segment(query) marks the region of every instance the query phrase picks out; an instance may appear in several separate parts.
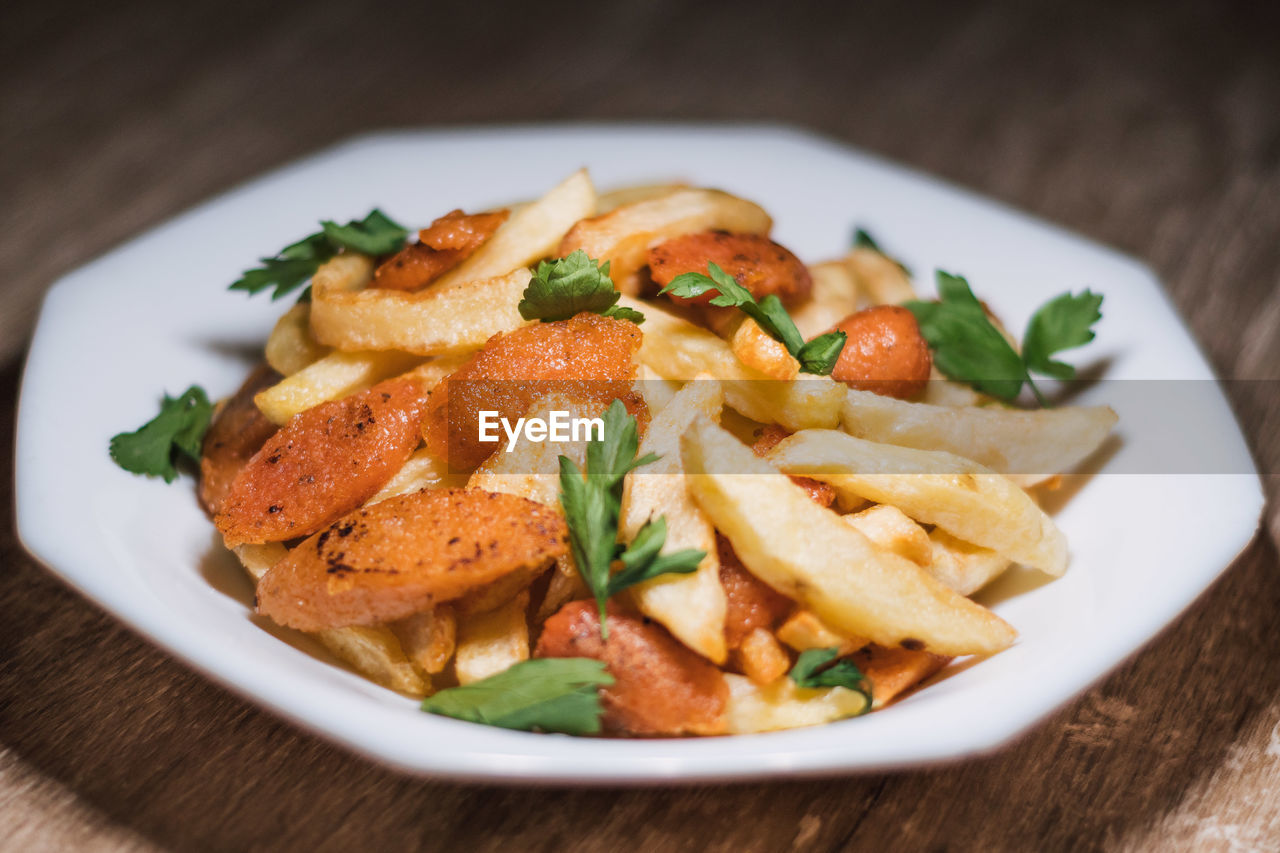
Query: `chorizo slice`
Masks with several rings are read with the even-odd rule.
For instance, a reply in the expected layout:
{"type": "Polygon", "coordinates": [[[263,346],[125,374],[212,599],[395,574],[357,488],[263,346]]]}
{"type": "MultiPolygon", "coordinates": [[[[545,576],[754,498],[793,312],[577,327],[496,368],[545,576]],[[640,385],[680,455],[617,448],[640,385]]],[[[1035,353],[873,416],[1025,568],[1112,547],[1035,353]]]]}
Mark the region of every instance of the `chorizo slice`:
{"type": "Polygon", "coordinates": [[[253,371],[238,391],[218,409],[204,438],[200,466],[199,500],[211,518],[218,513],[236,477],[262,445],[277,431],[277,427],[263,415],[254,402],[255,393],[275,384],[282,377],[265,363],[253,371]]]}
{"type": "MultiPolygon", "coordinates": [[[[651,277],[659,285],[666,286],[678,275],[688,272],[707,273],[708,263],[715,263],[759,300],[770,294],[776,295],[786,306],[796,304],[810,297],[813,286],[812,278],[804,264],[786,248],[761,235],[731,233],[719,231],[704,231],[670,239],[649,250],[648,257],[651,277]]],[[[717,292],[712,291],[689,300],[672,296],[673,301],[707,305],[717,292]]]]}
{"type": "Polygon", "coordinates": [[[465,260],[490,238],[509,216],[509,210],[467,215],[460,210],[453,210],[436,220],[428,227],[419,232],[419,242],[405,247],[376,268],[372,285],[376,288],[406,291],[417,290],[429,284],[465,260]]]}
{"type": "Polygon", "coordinates": [[[879,305],[854,313],[836,325],[835,330],[845,332],[848,338],[831,374],[833,378],[853,388],[902,399],[914,398],[925,389],[931,373],[932,361],[931,352],[913,314],[901,306],[879,305]]]}

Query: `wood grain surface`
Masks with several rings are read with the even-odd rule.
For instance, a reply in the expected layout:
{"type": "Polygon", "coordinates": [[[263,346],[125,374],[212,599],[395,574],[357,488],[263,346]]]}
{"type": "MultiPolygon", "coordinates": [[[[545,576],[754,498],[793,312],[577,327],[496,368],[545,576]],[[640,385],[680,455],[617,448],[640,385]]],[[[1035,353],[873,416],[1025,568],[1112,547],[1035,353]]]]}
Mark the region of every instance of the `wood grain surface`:
{"type": "MultiPolygon", "coordinates": [[[[11,0],[0,14],[0,449],[10,447],[20,362],[42,290],[60,274],[216,192],[353,133],[385,127],[585,119],[741,119],[795,122],[960,183],[1133,254],[1152,265],[1222,375],[1263,381],[1232,386],[1233,403],[1266,470],[1280,470],[1280,16],[1275,3],[1027,4],[783,4],[640,2],[624,5],[415,4],[398,9],[335,1],[61,5],[47,0],[11,0]]],[[[905,849],[1277,849],[1280,845],[1280,592],[1276,475],[1265,479],[1271,501],[1263,532],[1201,600],[1135,658],[1016,744],[988,757],[934,769],[845,779],[678,789],[537,791],[433,783],[399,776],[300,732],[190,672],[63,586],[22,552],[12,528],[11,452],[2,451],[0,470],[0,847],[25,850],[264,849],[654,850],[905,849]]]]}

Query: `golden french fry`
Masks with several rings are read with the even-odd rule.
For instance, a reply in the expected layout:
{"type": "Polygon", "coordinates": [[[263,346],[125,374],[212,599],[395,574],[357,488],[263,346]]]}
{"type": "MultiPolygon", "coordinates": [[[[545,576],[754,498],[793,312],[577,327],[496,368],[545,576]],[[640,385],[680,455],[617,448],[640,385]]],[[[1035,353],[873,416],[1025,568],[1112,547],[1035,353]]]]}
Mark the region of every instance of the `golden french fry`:
{"type": "Polygon", "coordinates": [[[915,402],[938,406],[983,406],[995,403],[995,399],[981,393],[969,386],[946,378],[934,365],[931,369],[930,379],[924,390],[915,402]]]}
{"type": "Polygon", "coordinates": [[[1010,560],[999,552],[964,541],[936,527],[929,535],[931,554],[928,570],[942,582],[962,595],[971,595],[1005,571],[1010,565],[1010,560]]]}
{"type": "Polygon", "coordinates": [[[799,374],[800,363],[787,351],[785,346],[764,332],[753,319],[745,318],[737,327],[729,339],[731,348],[735,356],[746,366],[759,371],[771,379],[780,380],[794,380],[799,374]]]}
{"type": "Polygon", "coordinates": [[[843,519],[879,547],[902,556],[923,567],[928,567],[933,558],[933,548],[927,532],[897,507],[881,504],[877,504],[859,512],[843,515],[843,519]]]}
{"type": "Polygon", "coordinates": [[[814,283],[810,299],[791,309],[789,313],[802,336],[807,340],[829,331],[838,323],[858,310],[859,293],[856,281],[847,265],[839,261],[818,264],[808,268],[814,283]]]}
{"type": "Polygon", "coordinates": [[[297,303],[280,317],[267,340],[265,351],[266,361],[277,372],[286,377],[298,372],[328,354],[329,349],[315,341],[310,330],[310,305],[306,303],[297,303]]]}
{"type": "Polygon", "coordinates": [[[958,407],[909,402],[853,389],[848,391],[841,415],[842,428],[852,435],[872,441],[923,450],[944,451],[965,457],[1010,477],[1024,487],[1072,469],[1101,445],[1118,419],[1114,411],[1107,406],[1022,410],[1001,407],[958,407]]]}
{"type": "Polygon", "coordinates": [[[709,420],[700,418],[682,438],[682,456],[692,495],[719,531],[729,539],[745,567],[758,578],[813,612],[836,631],[887,645],[920,643],[941,654],[983,654],[1002,650],[1015,640],[1016,632],[994,613],[952,591],[909,560],[880,549],[834,513],[814,503],[803,488],[778,475],[777,469],[709,420]]]}
{"type": "Polygon", "coordinates": [[[663,554],[690,548],[706,552],[696,572],[682,575],[666,575],[635,586],[629,592],[639,611],[666,627],[679,641],[716,663],[724,663],[727,654],[724,633],[727,602],[720,578],[714,527],[688,493],[680,453],[680,437],[698,416],[718,419],[723,402],[723,393],[718,383],[704,376],[688,383],[652,421],[640,445],[638,455],[657,454],[660,459],[629,474],[626,481],[618,531],[623,541],[631,541],[647,521],[658,516],[665,516],[668,534],[662,549],[663,554]]]}
{"type": "Polygon", "coordinates": [[[440,604],[431,609],[392,623],[388,626],[396,635],[407,658],[426,673],[434,675],[443,671],[453,656],[456,644],[456,617],[450,604],[440,604]]]}
{"type": "Polygon", "coordinates": [[[647,264],[647,252],[653,246],[677,236],[712,229],[768,235],[773,222],[766,212],[756,204],[720,191],[707,189],[683,189],[664,195],[622,205],[605,214],[578,222],[565,236],[558,249],[560,257],[582,248],[591,257],[610,264],[610,275],[624,293],[635,293],[638,289],[637,272],[647,264]]]}
{"type": "Polygon", "coordinates": [[[610,212],[625,205],[646,201],[667,196],[677,191],[685,190],[689,188],[688,184],[676,183],[626,186],[598,193],[595,215],[599,216],[610,212]]]}
{"type": "MultiPolygon", "coordinates": [[[[312,633],[329,651],[367,677],[383,686],[415,696],[425,696],[430,690],[430,683],[406,656],[397,636],[386,626],[353,626],[312,633]]],[[[241,545],[233,549],[255,583],[273,566],[287,555],[287,550],[281,543],[270,543],[262,545],[241,545]]]]}
{"type": "Polygon", "coordinates": [[[265,416],[274,423],[282,425],[295,415],[322,403],[347,396],[407,370],[422,361],[422,357],[401,352],[388,351],[384,352],[333,352],[254,396],[255,403],[265,416]]]}
{"type": "Polygon", "coordinates": [[[831,484],[841,494],[895,506],[914,519],[940,527],[960,538],[995,550],[1014,560],[1054,576],[1065,573],[1068,557],[1065,537],[1031,498],[1008,479],[972,461],[942,451],[924,451],[871,442],[834,430],[808,430],[791,435],[769,453],[770,461],[788,474],[808,476],[831,484]]]}
{"type": "Polygon", "coordinates": [[[798,609],[791,614],[776,631],[777,638],[795,650],[801,652],[812,649],[838,648],[840,655],[846,655],[866,645],[867,641],[863,638],[849,637],[836,632],[809,610],[798,609]]]}
{"type": "Polygon", "coordinates": [[[516,308],[531,277],[529,270],[522,267],[497,277],[446,284],[437,283],[419,291],[408,292],[374,288],[351,292],[333,292],[312,287],[311,329],[319,341],[344,351],[397,350],[424,355],[465,353],[477,349],[495,334],[512,330],[526,323],[516,308]]]}
{"type": "Polygon", "coordinates": [[[549,579],[548,586],[534,616],[534,623],[540,625],[553,615],[564,605],[572,601],[583,599],[590,596],[590,592],[578,571],[571,557],[567,555],[558,559],[549,579]]]}
{"type": "MultiPolygon", "coordinates": [[[[585,435],[578,440],[560,443],[548,441],[529,441],[522,432],[513,448],[508,453],[506,436],[501,436],[494,453],[470,475],[467,488],[515,495],[559,509],[559,458],[562,454],[573,460],[580,470],[585,467],[587,443],[585,435]]],[[[563,395],[549,394],[535,400],[529,407],[527,417],[549,420],[552,411],[565,412],[571,418],[596,418],[600,413],[563,395]]]]}
{"type": "Polygon", "coordinates": [[[895,305],[917,298],[909,278],[896,261],[875,250],[861,248],[853,250],[844,257],[844,262],[853,275],[863,297],[869,305],[888,304],[895,305]]]}
{"type": "Polygon", "coordinates": [[[634,387],[644,398],[652,417],[656,417],[670,402],[682,386],[681,382],[665,379],[647,365],[641,363],[637,368],[637,379],[634,387]]]}
{"type": "Polygon", "coordinates": [[[562,239],[576,222],[592,215],[596,205],[596,192],[584,168],[574,173],[535,202],[516,208],[504,224],[472,255],[439,279],[430,289],[504,276],[515,270],[527,267],[541,259],[554,255],[562,239]]]}
{"type": "Polygon", "coordinates": [[[759,423],[779,423],[791,430],[834,427],[838,421],[839,408],[843,404],[845,387],[825,376],[802,374],[793,381],[770,380],[765,374],[741,364],[728,343],[710,331],[694,324],[654,304],[623,296],[618,304],[643,312],[646,318],[643,328],[646,335],[637,359],[660,376],[670,380],[688,381],[703,373],[722,380],[727,405],[759,423]]]}
{"type": "Polygon", "coordinates": [[[744,672],[755,684],[764,685],[786,675],[791,666],[790,656],[782,649],[775,635],[765,628],[757,627],[748,634],[734,651],[734,658],[744,672]]]}
{"type": "Polygon", "coordinates": [[[506,670],[511,666],[529,658],[530,649],[526,617],[529,595],[527,589],[496,609],[459,618],[455,654],[455,671],[459,684],[469,684],[506,670]]]}
{"type": "Polygon", "coordinates": [[[419,448],[409,459],[397,474],[377,493],[365,505],[374,504],[395,496],[412,493],[425,489],[448,488],[460,488],[466,486],[466,477],[450,472],[448,462],[432,455],[427,448],[419,448]]]}
{"type": "Polygon", "coordinates": [[[842,687],[810,689],[798,687],[792,679],[784,676],[762,687],[746,677],[729,673],[724,676],[729,687],[729,700],[726,707],[727,734],[746,734],[813,726],[861,714],[867,710],[865,697],[859,692],[842,687]]]}

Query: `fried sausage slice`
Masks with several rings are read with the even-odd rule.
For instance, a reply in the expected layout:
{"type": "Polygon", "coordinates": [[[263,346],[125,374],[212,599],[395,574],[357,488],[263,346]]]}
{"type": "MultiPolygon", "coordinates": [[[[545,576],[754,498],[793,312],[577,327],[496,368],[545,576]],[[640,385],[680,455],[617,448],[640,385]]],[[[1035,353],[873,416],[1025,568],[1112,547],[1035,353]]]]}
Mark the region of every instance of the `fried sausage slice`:
{"type": "Polygon", "coordinates": [[[910,399],[923,391],[930,377],[932,362],[930,350],[913,314],[901,306],[879,305],[854,313],[836,325],[835,330],[846,332],[847,340],[832,372],[832,377],[856,389],[869,391],[902,399],[910,399]]]}
{"type": "Polygon", "coordinates": [[[567,320],[526,326],[491,338],[465,365],[442,381],[433,392],[423,426],[423,436],[434,455],[448,459],[455,471],[475,468],[497,449],[498,444],[479,441],[479,411],[495,411],[512,422],[525,415],[534,399],[554,393],[603,408],[615,398],[628,402],[636,372],[633,358],[642,343],[642,334],[636,324],[584,312],[567,320]]]}
{"type": "Polygon", "coordinates": [[[454,210],[437,219],[428,227],[419,232],[419,243],[409,245],[378,266],[371,286],[376,288],[411,291],[424,287],[463,261],[484,244],[509,216],[508,210],[477,214],[466,214],[459,210],[454,210]]]}
{"type": "Polygon", "coordinates": [[[744,567],[729,541],[717,533],[717,547],[720,564],[720,580],[725,592],[727,605],[725,627],[726,645],[732,649],[738,648],[746,637],[758,628],[772,629],[790,613],[794,602],[757,578],[744,567]]]}
{"type": "Polygon", "coordinates": [[[275,384],[282,377],[265,363],[253,371],[238,391],[219,408],[209,427],[202,445],[201,472],[199,488],[199,498],[207,513],[212,517],[218,513],[236,477],[262,445],[277,431],[276,426],[262,414],[253,401],[257,392],[275,384]]]}
{"type": "Polygon", "coordinates": [[[235,479],[215,520],[229,547],[245,543],[257,544],[308,536],[367,501],[402,467],[419,442],[419,425],[427,397],[421,385],[410,379],[391,379],[341,400],[324,403],[295,416],[261,447],[235,479]]]}
{"type": "Polygon", "coordinates": [[[352,512],[303,542],[263,576],[257,588],[258,611],[282,625],[308,631],[395,621],[457,598],[527,567],[545,567],[567,551],[567,527],[556,510],[517,496],[465,489],[438,489],[402,495],[352,512]]]}
{"type": "Polygon", "coordinates": [[[703,736],[725,732],[725,708],[729,690],[720,670],[679,642],[657,623],[611,604],[607,608],[608,640],[602,639],[597,605],[592,601],[577,601],[566,604],[544,624],[534,657],[585,657],[605,662],[616,683],[601,690],[603,729],[609,733],[653,736],[694,734],[703,736]]]}
{"type": "MultiPolygon", "coordinates": [[[[789,250],[761,235],[731,233],[719,231],[705,231],[673,238],[650,249],[648,256],[651,276],[656,283],[664,287],[681,273],[694,272],[706,274],[709,263],[715,263],[759,300],[770,294],[776,295],[785,305],[795,304],[809,298],[813,286],[812,279],[805,265],[789,250]]],[[[706,304],[719,292],[711,291],[693,299],[671,296],[673,301],[706,304]]]]}

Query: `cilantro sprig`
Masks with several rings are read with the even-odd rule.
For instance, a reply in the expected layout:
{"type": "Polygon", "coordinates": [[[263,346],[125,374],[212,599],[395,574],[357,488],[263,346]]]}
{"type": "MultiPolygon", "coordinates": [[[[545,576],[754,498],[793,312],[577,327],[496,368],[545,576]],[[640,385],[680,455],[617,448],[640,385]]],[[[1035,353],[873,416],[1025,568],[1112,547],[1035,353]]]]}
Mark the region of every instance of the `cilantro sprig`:
{"type": "Polygon", "coordinates": [[[639,324],[644,322],[644,315],[639,311],[616,305],[621,295],[609,276],[610,262],[601,265],[580,248],[564,258],[539,262],[517,308],[524,319],[550,322],[568,319],[582,312],[590,312],[639,324]]]}
{"type": "MultiPolygon", "coordinates": [[[[375,208],[363,220],[353,220],[343,225],[327,220],[321,222],[321,230],[287,246],[274,256],[261,259],[262,266],[245,271],[229,288],[254,294],[273,287],[272,300],[278,300],[310,280],[319,267],[343,249],[376,256],[398,251],[403,245],[409,231],[375,208]]],[[[307,299],[310,292],[304,292],[303,299],[307,299]]]]}
{"type": "Polygon", "coordinates": [[[109,440],[110,457],[122,468],[136,474],[162,477],[167,482],[171,482],[177,477],[176,460],[183,456],[199,464],[203,439],[212,417],[213,408],[205,391],[194,384],[176,398],[165,395],[158,415],[135,431],[117,434],[109,440]]]}
{"type": "Polygon", "coordinates": [[[939,302],[911,301],[904,304],[914,315],[925,338],[933,351],[935,365],[947,376],[1005,401],[1013,401],[1026,383],[1042,406],[1048,404],[1032,377],[1032,373],[1063,380],[1074,378],[1075,368],[1052,357],[1059,352],[1081,346],[1095,339],[1093,325],[1100,320],[1103,296],[1087,289],[1079,294],[1063,293],[1041,306],[1032,317],[1023,338],[1021,353],[1012,346],[991,321],[965,279],[939,270],[937,274],[939,302]]]}
{"type": "Polygon", "coordinates": [[[422,710],[443,716],[510,729],[584,735],[600,733],[602,709],[598,687],[612,685],[615,680],[602,661],[583,658],[540,658],[520,662],[504,671],[477,682],[440,691],[421,702],[422,710]]]}
{"type": "Polygon", "coordinates": [[[839,654],[838,647],[805,650],[800,655],[788,675],[798,686],[804,688],[820,688],[843,687],[859,693],[867,700],[863,713],[870,712],[873,699],[871,682],[852,661],[846,659],[836,660],[839,654]]]}
{"type": "Polygon", "coordinates": [[[615,398],[604,415],[603,437],[588,444],[585,475],[567,456],[559,456],[560,499],[569,529],[570,548],[582,577],[598,604],[603,636],[607,639],[608,631],[605,619],[605,604],[609,598],[629,587],[663,574],[694,572],[707,554],[701,550],[685,549],[665,555],[659,553],[666,540],[667,529],[664,517],[647,520],[630,544],[624,546],[617,541],[624,479],[628,472],[658,459],[653,453],[637,459],[638,432],[635,418],[628,413],[623,403],[615,398]],[[615,561],[622,565],[618,573],[612,572],[615,561]]]}
{"type": "Polygon", "coordinates": [[[708,274],[689,272],[677,276],[662,290],[662,294],[670,293],[682,298],[695,298],[712,291],[718,292],[710,301],[711,306],[735,307],[754,320],[769,335],[784,345],[790,354],[798,360],[802,372],[829,376],[844,346],[847,335],[841,331],[824,334],[806,343],[776,294],[768,294],[758,302],[750,291],[725,272],[716,263],[708,263],[708,274]]]}

